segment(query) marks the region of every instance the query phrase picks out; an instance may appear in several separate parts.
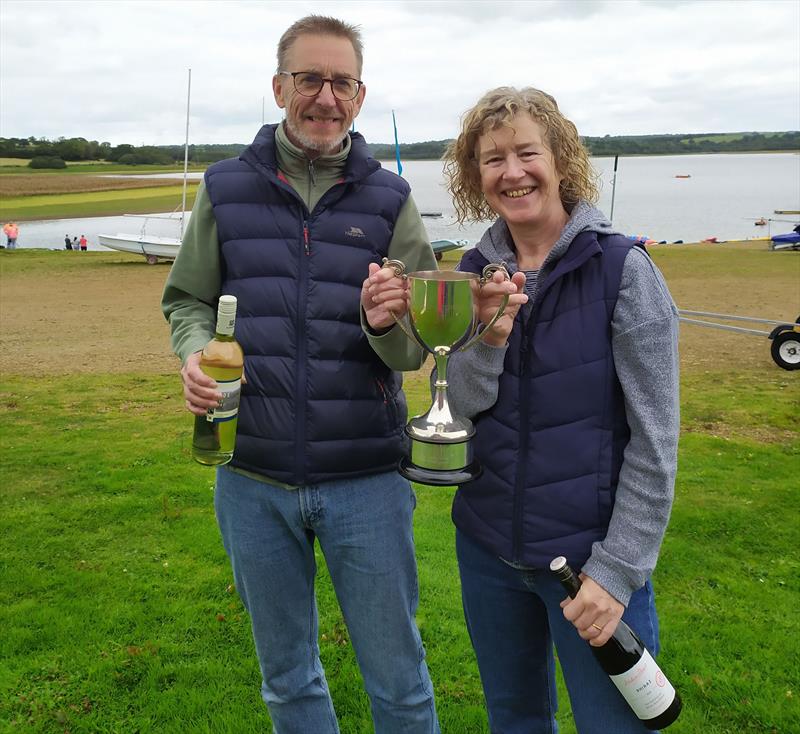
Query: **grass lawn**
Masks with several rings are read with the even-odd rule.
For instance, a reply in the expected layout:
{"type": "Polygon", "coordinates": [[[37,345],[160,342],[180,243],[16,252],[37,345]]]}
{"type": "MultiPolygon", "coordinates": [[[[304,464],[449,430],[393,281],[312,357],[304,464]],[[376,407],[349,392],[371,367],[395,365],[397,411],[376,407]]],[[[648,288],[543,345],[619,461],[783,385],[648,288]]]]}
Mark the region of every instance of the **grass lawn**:
{"type": "MultiPolygon", "coordinates": [[[[166,353],[166,328],[158,313],[158,298],[167,270],[118,253],[70,254],[27,251],[0,252],[0,501],[0,603],[5,613],[0,645],[0,732],[63,733],[127,732],[230,733],[269,731],[247,617],[236,594],[214,519],[212,503],[213,472],[189,459],[191,419],[183,407],[176,367],[166,353]]],[[[682,432],[675,506],[655,577],[663,646],[660,662],[683,697],[685,712],[669,732],[688,734],[783,734],[799,730],[800,648],[797,643],[799,502],[800,432],[797,419],[800,373],[778,370],[759,339],[684,328],[682,334],[682,432]]],[[[452,489],[417,487],[416,536],[421,598],[419,616],[444,734],[488,734],[480,685],[462,617],[449,511],[452,489]]],[[[796,255],[744,249],[706,247],[653,251],[680,306],[700,309],[709,302],[775,316],[798,310],[796,255]]],[[[343,734],[371,732],[368,703],[322,557],[318,555],[321,650],[343,734]]],[[[407,376],[406,387],[412,412],[427,407],[427,369],[407,376]]],[[[575,733],[561,683],[561,734],[575,733]]]]}

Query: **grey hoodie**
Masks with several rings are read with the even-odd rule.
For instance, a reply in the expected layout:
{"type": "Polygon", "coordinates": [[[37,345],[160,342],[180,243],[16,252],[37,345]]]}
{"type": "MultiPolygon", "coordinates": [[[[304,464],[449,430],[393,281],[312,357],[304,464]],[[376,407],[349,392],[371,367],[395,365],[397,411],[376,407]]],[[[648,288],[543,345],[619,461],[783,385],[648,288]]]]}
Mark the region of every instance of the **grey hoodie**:
{"type": "MultiPolygon", "coordinates": [[[[613,357],[622,388],[631,438],[625,450],[611,520],[605,540],[593,544],[591,555],[582,570],[626,606],[632,593],[642,587],[654,569],[673,502],[679,426],[678,377],[678,314],[663,278],[647,254],[634,246],[625,259],[618,298],[611,324],[613,357]]],[[[479,341],[472,349],[452,355],[449,362],[448,393],[453,411],[471,418],[492,406],[497,401],[498,379],[503,369],[507,346],[493,347],[479,341]]],[[[601,212],[583,200],[576,205],[561,235],[543,263],[536,280],[541,281],[554,267],[580,232],[614,233],[612,226],[601,212]]],[[[498,219],[486,232],[476,248],[490,262],[504,261],[511,275],[517,270],[515,250],[505,221],[498,219]]],[[[522,310],[526,322],[534,307],[532,297],[522,310]]],[[[528,280],[529,296],[535,295],[535,284],[528,280]]]]}

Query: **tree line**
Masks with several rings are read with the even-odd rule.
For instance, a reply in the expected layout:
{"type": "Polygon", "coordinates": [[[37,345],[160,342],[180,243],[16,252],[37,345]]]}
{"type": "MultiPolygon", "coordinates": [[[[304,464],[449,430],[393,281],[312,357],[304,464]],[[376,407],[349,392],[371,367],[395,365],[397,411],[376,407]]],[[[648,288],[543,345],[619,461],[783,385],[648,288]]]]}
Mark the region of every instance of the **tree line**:
{"type": "MultiPolygon", "coordinates": [[[[584,143],[593,156],[668,155],[695,153],[753,152],[766,151],[800,151],[800,131],[783,132],[751,132],[624,136],[583,137],[584,143]]],[[[30,159],[32,167],[63,168],[65,161],[101,160],[129,165],[146,164],[174,165],[184,161],[184,145],[150,146],[135,146],[127,143],[114,146],[107,142],[90,141],[83,138],[59,138],[55,140],[30,137],[26,138],[0,138],[0,157],[30,159]]],[[[246,144],[201,144],[188,146],[190,163],[205,164],[236,156],[245,148],[246,144]]],[[[414,143],[404,143],[399,145],[401,160],[441,159],[450,140],[439,140],[414,143]]],[[[370,148],[374,157],[383,160],[395,159],[395,144],[372,144],[370,148]]]]}
{"type": "MultiPolygon", "coordinates": [[[[170,165],[184,162],[184,145],[152,146],[136,146],[129,144],[122,144],[114,146],[107,142],[90,141],[83,138],[60,138],[53,140],[42,138],[28,137],[30,138],[0,138],[0,157],[27,159],[31,160],[94,161],[99,160],[118,163],[125,165],[150,164],[170,165]]],[[[246,146],[242,144],[203,144],[189,146],[189,160],[193,163],[209,163],[238,155],[246,146]]]]}
{"type": "MultiPolygon", "coordinates": [[[[800,151],[800,131],[785,132],[763,133],[758,132],[685,134],[624,136],[581,137],[592,156],[671,155],[694,153],[751,152],[776,151],[800,151]]],[[[399,145],[401,160],[441,159],[450,140],[440,140],[399,145]]],[[[372,144],[371,148],[373,156],[381,160],[395,159],[395,144],[372,144]]]]}

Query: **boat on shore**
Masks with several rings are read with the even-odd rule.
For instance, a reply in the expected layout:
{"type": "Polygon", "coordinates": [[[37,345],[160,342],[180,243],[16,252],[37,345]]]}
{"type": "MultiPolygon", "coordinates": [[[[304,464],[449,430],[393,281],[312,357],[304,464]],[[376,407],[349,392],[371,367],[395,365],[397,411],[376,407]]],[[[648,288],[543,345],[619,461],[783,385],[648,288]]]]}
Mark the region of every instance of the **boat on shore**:
{"type": "Polygon", "coordinates": [[[771,237],[771,242],[770,249],[774,251],[781,250],[800,250],[800,232],[794,231],[789,233],[775,235],[771,237]]]}
{"type": "Polygon", "coordinates": [[[466,239],[438,239],[431,242],[431,243],[436,259],[441,261],[443,253],[462,248],[469,247],[470,241],[466,239]]]}
{"type": "Polygon", "coordinates": [[[174,260],[177,256],[182,240],[178,238],[162,237],[146,235],[144,226],[139,236],[125,233],[119,233],[115,235],[97,234],[99,244],[107,248],[119,251],[143,255],[148,264],[155,264],[160,260],[174,260]]]}
{"type": "Polygon", "coordinates": [[[181,244],[184,231],[184,214],[186,210],[186,203],[188,172],[189,129],[191,86],[191,69],[188,69],[188,75],[184,161],[182,201],[180,205],[180,238],[159,237],[146,234],[147,216],[139,234],[119,233],[115,235],[101,234],[96,235],[101,245],[110,249],[137,254],[143,254],[148,264],[155,264],[160,260],[175,260],[181,244]]]}

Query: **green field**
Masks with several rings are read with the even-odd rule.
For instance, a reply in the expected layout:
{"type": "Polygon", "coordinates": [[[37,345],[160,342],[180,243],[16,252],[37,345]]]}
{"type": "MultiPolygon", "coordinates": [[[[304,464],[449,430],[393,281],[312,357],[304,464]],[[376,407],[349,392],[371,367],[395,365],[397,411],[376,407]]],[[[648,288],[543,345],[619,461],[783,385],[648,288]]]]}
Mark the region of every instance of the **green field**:
{"type": "MultiPolygon", "coordinates": [[[[67,162],[67,167],[63,169],[40,169],[28,168],[28,159],[6,158],[0,158],[0,175],[10,175],[23,173],[28,174],[67,173],[79,175],[97,173],[108,174],[112,173],[131,174],[154,173],[172,173],[183,172],[183,163],[170,166],[159,164],[148,164],[126,165],[108,161],[87,161],[67,162]]],[[[190,164],[188,171],[204,171],[208,164],[190,164]]]]}
{"type": "MultiPolygon", "coordinates": [[[[260,680],[246,615],[235,592],[212,508],[213,472],[190,460],[191,418],[182,406],[177,373],[133,369],[112,374],[87,370],[89,359],[77,364],[66,362],[56,370],[5,370],[0,378],[0,566],[3,630],[0,639],[0,733],[85,734],[108,732],[235,734],[270,730],[259,694],[260,680]]],[[[682,378],[682,432],[675,506],[654,580],[661,619],[662,665],[684,698],[684,713],[668,731],[678,734],[786,734],[797,731],[800,718],[800,647],[797,643],[798,577],[800,430],[797,419],[800,373],[727,361],[686,370],[682,378]]],[[[420,576],[419,625],[426,645],[443,734],[488,734],[479,680],[461,614],[448,489],[419,487],[415,527],[420,576]]],[[[318,555],[321,650],[343,734],[372,732],[368,704],[322,557],[318,555]]],[[[98,269],[114,279],[147,264],[118,254],[94,253],[78,256],[20,251],[0,254],[0,275],[4,285],[42,273],[56,284],[62,263],[72,271],[98,269]]],[[[410,376],[405,384],[413,412],[428,406],[427,369],[410,376]]],[[[748,257],[747,281],[756,283],[770,269],[796,261],[748,257]]],[[[661,257],[668,281],[678,291],[693,269],[661,257]]],[[[561,683],[561,734],[575,733],[561,683]]],[[[26,351],[24,342],[7,338],[10,326],[3,318],[1,349],[26,351]]],[[[151,293],[143,301],[158,311],[151,293]]],[[[53,333],[54,344],[70,334],[53,333]]]]}
{"type": "MultiPolygon", "coordinates": [[[[0,158],[0,176],[3,182],[0,186],[6,193],[0,197],[0,221],[23,221],[118,215],[127,213],[136,214],[176,210],[181,201],[182,183],[176,182],[175,186],[164,185],[134,189],[99,191],[81,191],[81,183],[85,176],[116,174],[137,174],[182,173],[184,167],[151,164],[130,166],[96,161],[81,162],[69,165],[66,169],[32,169],[17,164],[18,159],[0,158]],[[56,193],[16,196],[20,185],[17,181],[27,180],[32,176],[42,177],[33,180],[40,181],[54,176],[67,177],[68,186],[56,193]]],[[[191,180],[187,187],[187,209],[192,207],[199,182],[191,180]]],[[[192,172],[203,172],[207,165],[189,167],[192,172]]]]}
{"type": "MultiPolygon", "coordinates": [[[[111,191],[88,192],[18,197],[4,197],[0,203],[0,221],[14,220],[19,222],[65,218],[124,215],[176,210],[176,204],[181,202],[182,186],[160,186],[162,187],[111,191]]],[[[187,210],[192,208],[196,194],[197,184],[187,185],[187,210]]]]}

